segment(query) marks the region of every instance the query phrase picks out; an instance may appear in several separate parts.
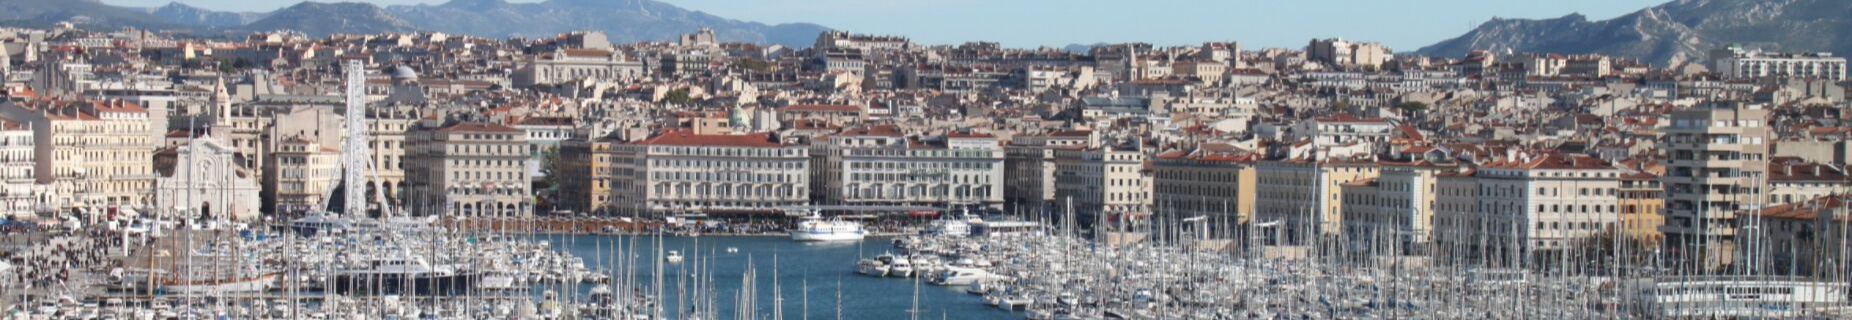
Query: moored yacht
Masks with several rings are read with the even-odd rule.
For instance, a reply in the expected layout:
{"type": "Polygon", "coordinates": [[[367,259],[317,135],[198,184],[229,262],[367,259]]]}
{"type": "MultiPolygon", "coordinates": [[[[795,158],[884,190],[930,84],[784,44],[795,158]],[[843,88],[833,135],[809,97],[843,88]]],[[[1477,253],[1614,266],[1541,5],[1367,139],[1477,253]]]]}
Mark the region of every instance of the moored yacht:
{"type": "Polygon", "coordinates": [[[825,220],[820,215],[813,213],[800,219],[795,227],[787,231],[793,240],[802,242],[819,241],[847,241],[864,239],[866,235],[862,225],[858,223],[844,220],[837,218],[825,220]]]}
{"type": "Polygon", "coordinates": [[[343,294],[401,294],[440,295],[459,294],[471,288],[480,277],[475,274],[459,270],[453,266],[428,264],[424,259],[417,257],[393,258],[370,261],[362,268],[347,270],[338,273],[333,287],[335,292],[343,294]]]}

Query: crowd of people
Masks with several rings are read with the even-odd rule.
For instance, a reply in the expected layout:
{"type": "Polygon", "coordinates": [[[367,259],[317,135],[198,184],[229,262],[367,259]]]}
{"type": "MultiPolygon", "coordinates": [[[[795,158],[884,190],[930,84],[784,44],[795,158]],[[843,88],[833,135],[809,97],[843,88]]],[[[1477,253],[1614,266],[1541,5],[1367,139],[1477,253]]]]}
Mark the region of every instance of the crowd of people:
{"type": "Polygon", "coordinates": [[[124,239],[114,232],[99,228],[66,229],[59,227],[24,224],[14,224],[0,229],[0,259],[8,267],[0,271],[0,284],[12,289],[18,289],[13,296],[24,294],[60,294],[92,287],[89,282],[103,278],[94,276],[120,267],[121,261],[110,256],[111,248],[120,248],[124,239]]]}

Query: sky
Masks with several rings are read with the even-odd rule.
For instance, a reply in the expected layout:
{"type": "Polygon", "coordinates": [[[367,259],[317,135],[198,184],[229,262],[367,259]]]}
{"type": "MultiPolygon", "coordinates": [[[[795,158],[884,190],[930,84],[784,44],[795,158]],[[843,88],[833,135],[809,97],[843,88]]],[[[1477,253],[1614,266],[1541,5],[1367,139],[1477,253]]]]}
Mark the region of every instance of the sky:
{"type": "MultiPolygon", "coordinates": [[[[954,44],[969,41],[995,41],[1009,47],[1064,46],[1070,44],[1145,42],[1161,45],[1187,45],[1210,41],[1240,41],[1244,48],[1281,47],[1302,48],[1309,39],[1339,37],[1351,40],[1381,42],[1397,51],[1409,51],[1460,35],[1491,18],[1554,18],[1577,12],[1596,20],[1612,18],[1665,2],[1658,0],[658,0],[727,18],[767,23],[807,22],[852,32],[905,36],[925,44],[954,44]]],[[[302,0],[102,0],[109,4],[150,7],[177,1],[202,8],[237,11],[268,11],[295,4],[302,0]]],[[[437,4],[448,0],[355,0],[383,5],[430,3],[437,4]]],[[[515,2],[533,2],[538,0],[511,0],[515,2]]]]}

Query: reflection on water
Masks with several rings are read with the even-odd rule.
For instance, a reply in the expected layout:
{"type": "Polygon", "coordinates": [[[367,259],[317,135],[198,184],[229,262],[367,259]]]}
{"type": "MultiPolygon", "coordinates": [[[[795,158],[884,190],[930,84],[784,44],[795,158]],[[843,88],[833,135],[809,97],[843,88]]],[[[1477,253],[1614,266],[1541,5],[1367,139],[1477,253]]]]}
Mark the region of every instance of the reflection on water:
{"type": "MultiPolygon", "coordinates": [[[[719,313],[718,319],[732,319],[744,271],[749,261],[757,271],[757,318],[770,319],[773,313],[774,261],[779,290],[783,292],[784,318],[789,319],[837,319],[837,295],[840,282],[840,318],[848,320],[907,319],[913,300],[913,281],[905,279],[875,278],[852,273],[857,257],[872,257],[892,250],[891,238],[871,238],[858,242],[800,243],[781,237],[740,237],[710,236],[706,237],[663,237],[663,251],[680,251],[687,259],[683,263],[663,265],[664,280],[665,314],[674,320],[687,311],[695,296],[690,280],[696,258],[710,265],[714,291],[699,295],[716,297],[713,305],[719,313]],[[736,248],[737,252],[729,253],[727,248],[736,248]]],[[[543,235],[534,238],[551,242],[555,249],[564,248],[585,259],[588,267],[616,263],[612,252],[634,247],[635,281],[644,286],[651,285],[657,256],[654,237],[640,237],[593,235],[543,235]]],[[[1022,314],[1014,314],[984,305],[981,296],[965,294],[962,289],[921,284],[919,298],[922,319],[1022,319],[1022,314]]],[[[560,292],[587,291],[591,286],[548,288],[560,292]]]]}

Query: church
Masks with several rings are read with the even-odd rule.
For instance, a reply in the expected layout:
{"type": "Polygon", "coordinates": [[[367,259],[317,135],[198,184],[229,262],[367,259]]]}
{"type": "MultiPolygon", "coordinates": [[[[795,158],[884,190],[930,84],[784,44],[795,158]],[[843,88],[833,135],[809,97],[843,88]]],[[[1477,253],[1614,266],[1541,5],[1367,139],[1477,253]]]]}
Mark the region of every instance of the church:
{"type": "Polygon", "coordinates": [[[235,156],[236,150],[208,135],[190,139],[187,143],[170,148],[171,158],[157,160],[157,171],[163,175],[156,180],[156,212],[167,217],[181,217],[217,220],[247,221],[258,218],[261,204],[255,175],[238,164],[235,156]],[[186,212],[183,216],[175,212],[186,212]]]}

